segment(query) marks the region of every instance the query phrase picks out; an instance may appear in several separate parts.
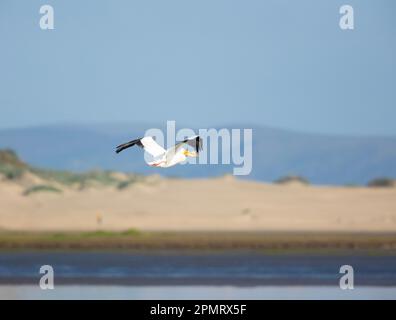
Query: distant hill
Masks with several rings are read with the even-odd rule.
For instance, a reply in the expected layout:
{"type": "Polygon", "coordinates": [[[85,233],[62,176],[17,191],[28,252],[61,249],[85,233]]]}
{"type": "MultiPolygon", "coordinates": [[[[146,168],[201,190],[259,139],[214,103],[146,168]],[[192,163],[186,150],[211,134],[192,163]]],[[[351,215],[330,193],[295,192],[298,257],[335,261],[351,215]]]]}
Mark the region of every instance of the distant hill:
{"type": "MultiPolygon", "coordinates": [[[[396,137],[364,137],[338,136],[302,133],[272,128],[254,126],[253,131],[253,171],[247,178],[265,181],[273,181],[285,175],[298,175],[315,184],[364,184],[377,177],[396,177],[396,137]]],[[[143,160],[141,150],[135,149],[116,155],[114,151],[115,146],[132,138],[142,136],[147,128],[158,127],[154,125],[120,124],[116,125],[69,125],[43,126],[15,129],[0,129],[0,148],[14,149],[22,159],[33,166],[45,168],[78,171],[101,169],[150,174],[157,173],[170,176],[190,177],[215,176],[231,173],[234,165],[180,165],[166,170],[148,167],[143,160]]],[[[234,124],[228,128],[252,128],[248,125],[234,124]]]]}

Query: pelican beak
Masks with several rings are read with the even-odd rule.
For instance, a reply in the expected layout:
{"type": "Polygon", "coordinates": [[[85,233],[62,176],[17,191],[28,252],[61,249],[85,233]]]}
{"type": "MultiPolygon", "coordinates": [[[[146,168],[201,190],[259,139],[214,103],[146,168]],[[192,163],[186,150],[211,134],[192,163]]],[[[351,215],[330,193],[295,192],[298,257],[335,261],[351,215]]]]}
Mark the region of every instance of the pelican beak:
{"type": "Polygon", "coordinates": [[[185,156],[190,157],[197,157],[198,155],[198,154],[194,152],[190,152],[187,150],[185,150],[184,153],[185,156]]]}

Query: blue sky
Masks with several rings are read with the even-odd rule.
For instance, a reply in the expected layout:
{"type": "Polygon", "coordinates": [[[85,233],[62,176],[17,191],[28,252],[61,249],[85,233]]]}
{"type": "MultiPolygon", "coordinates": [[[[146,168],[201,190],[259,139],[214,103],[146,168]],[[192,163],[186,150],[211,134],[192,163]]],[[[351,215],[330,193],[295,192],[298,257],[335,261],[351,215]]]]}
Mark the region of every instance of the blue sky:
{"type": "Polygon", "coordinates": [[[110,1],[96,0],[30,1],[1,0],[0,5],[0,128],[62,123],[140,122],[161,122],[172,120],[196,127],[203,127],[240,122],[266,125],[301,131],[343,134],[396,135],[396,2],[392,0],[325,1],[203,0],[120,0],[110,1]],[[55,12],[55,30],[44,31],[39,28],[39,7],[44,4],[53,5],[55,12]],[[344,4],[352,5],[355,12],[355,30],[343,31],[339,28],[339,7],[344,4]]]}

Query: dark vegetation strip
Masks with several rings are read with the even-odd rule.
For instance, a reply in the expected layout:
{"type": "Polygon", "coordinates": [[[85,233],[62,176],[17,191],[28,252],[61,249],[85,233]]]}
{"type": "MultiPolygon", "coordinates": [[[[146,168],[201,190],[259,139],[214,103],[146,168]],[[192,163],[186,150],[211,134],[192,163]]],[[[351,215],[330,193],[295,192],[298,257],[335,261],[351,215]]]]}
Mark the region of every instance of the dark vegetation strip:
{"type": "Polygon", "coordinates": [[[85,250],[89,249],[96,250],[128,249],[135,250],[248,250],[282,252],[315,251],[327,253],[344,251],[369,251],[375,253],[387,253],[396,254],[396,234],[350,233],[280,233],[273,232],[267,233],[259,232],[142,232],[135,230],[129,230],[122,232],[101,231],[89,232],[43,232],[39,233],[29,232],[0,232],[0,249],[4,250],[25,249],[85,250]]]}

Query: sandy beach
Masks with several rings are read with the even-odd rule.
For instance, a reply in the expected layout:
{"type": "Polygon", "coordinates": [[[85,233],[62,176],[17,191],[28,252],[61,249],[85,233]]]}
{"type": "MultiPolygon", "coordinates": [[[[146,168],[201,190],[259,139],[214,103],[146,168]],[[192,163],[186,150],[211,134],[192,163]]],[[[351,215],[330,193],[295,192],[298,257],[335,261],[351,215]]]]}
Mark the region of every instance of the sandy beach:
{"type": "Polygon", "coordinates": [[[6,230],[43,231],[67,231],[118,230],[135,229],[149,231],[279,231],[291,232],[295,231],[384,232],[396,232],[396,188],[312,186],[295,183],[280,185],[238,180],[231,176],[211,179],[170,179],[157,176],[150,177],[143,182],[135,183],[122,190],[107,186],[92,186],[83,190],[62,187],[62,193],[38,192],[27,196],[23,194],[26,187],[26,180],[39,179],[31,176],[16,182],[4,179],[0,180],[0,228],[6,230]]]}

